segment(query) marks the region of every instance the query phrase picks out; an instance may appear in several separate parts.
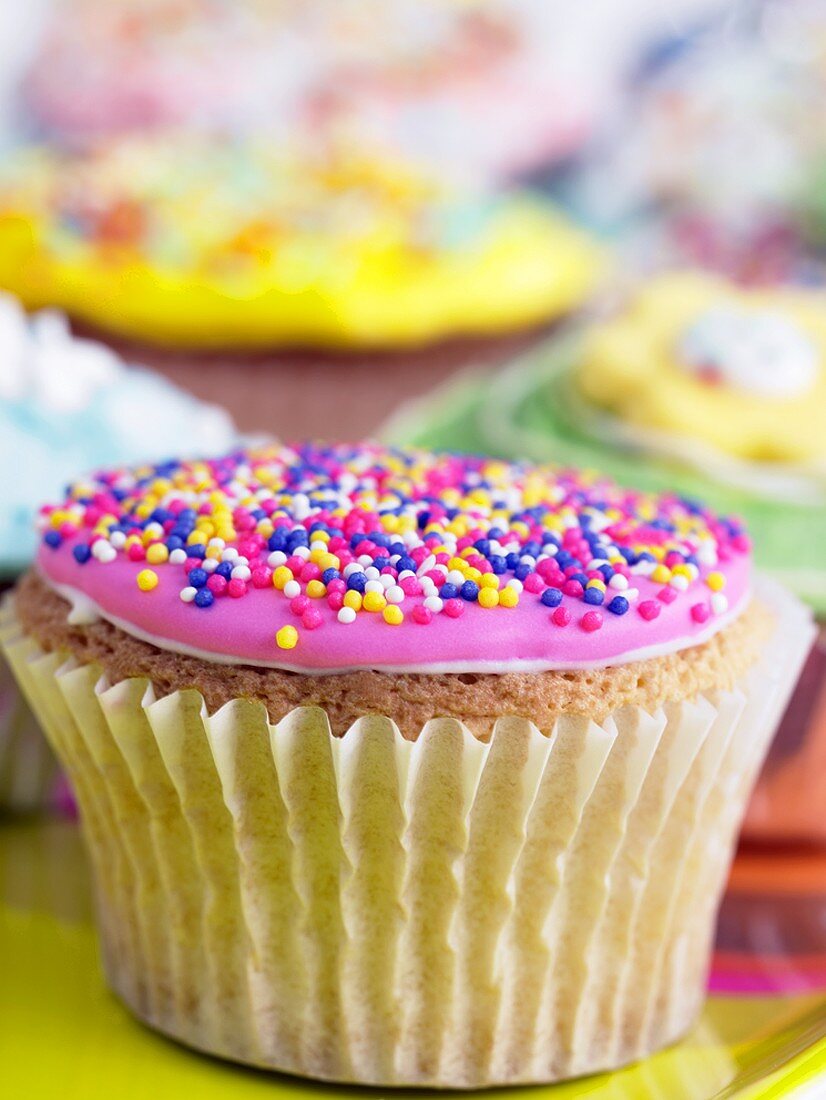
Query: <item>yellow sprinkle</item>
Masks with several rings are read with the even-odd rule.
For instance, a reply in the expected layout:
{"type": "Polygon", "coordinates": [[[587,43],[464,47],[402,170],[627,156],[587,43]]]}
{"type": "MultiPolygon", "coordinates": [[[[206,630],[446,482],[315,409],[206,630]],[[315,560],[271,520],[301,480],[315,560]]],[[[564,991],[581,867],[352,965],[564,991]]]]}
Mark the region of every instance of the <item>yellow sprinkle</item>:
{"type": "Polygon", "coordinates": [[[479,583],[482,589],[491,589],[495,590],[499,588],[500,582],[499,577],[495,574],[483,574],[479,583]]]}
{"type": "MultiPolygon", "coordinates": [[[[508,607],[514,607],[518,605],[519,601],[519,596],[515,589],[507,586],[498,593],[499,599],[499,606],[508,607]]],[[[480,593],[480,601],[481,599],[481,591],[480,593]]]]}
{"type": "Polygon", "coordinates": [[[156,588],[159,582],[157,574],[152,569],[144,569],[138,573],[136,578],[137,584],[141,591],[148,592],[156,588]]]}
{"type": "Polygon", "coordinates": [[[606,586],[604,582],[596,578],[592,578],[586,583],[586,588],[594,588],[604,592],[606,591],[606,586]]]}
{"type": "Polygon", "coordinates": [[[159,564],[167,561],[169,556],[169,552],[165,544],[161,543],[153,543],[146,549],[146,559],[151,564],[159,564]]]}
{"type": "Polygon", "coordinates": [[[354,590],[349,590],[344,594],[343,605],[349,607],[359,612],[362,608],[363,600],[362,594],[354,590]]]}
{"type": "Polygon", "coordinates": [[[385,598],[381,593],[375,592],[368,592],[364,594],[362,606],[367,612],[375,612],[382,611],[386,606],[387,602],[385,598]]]}
{"type": "Polygon", "coordinates": [[[292,570],[285,566],[279,566],[274,570],[272,577],[273,586],[278,590],[282,590],[288,582],[294,578],[292,570]]]}
{"type": "Polygon", "coordinates": [[[398,625],[402,623],[404,619],[404,615],[400,608],[396,605],[388,605],[383,610],[383,617],[386,622],[391,625],[398,625]]]}
{"type": "Polygon", "coordinates": [[[294,626],[290,625],[285,625],[277,631],[275,637],[278,648],[289,650],[295,648],[298,642],[298,632],[294,626]]]}
{"type": "Polygon", "coordinates": [[[650,578],[653,583],[666,584],[671,580],[672,574],[671,570],[662,564],[655,566],[650,575],[650,578]]]}
{"type": "Polygon", "coordinates": [[[708,574],[705,580],[706,585],[713,591],[718,592],[723,590],[726,584],[726,578],[721,572],[713,572],[708,574]]]}
{"type": "Polygon", "coordinates": [[[500,593],[494,589],[489,587],[484,587],[480,589],[478,596],[478,602],[482,607],[489,608],[497,606],[500,601],[500,593]]]}
{"type": "Polygon", "coordinates": [[[328,552],[321,554],[317,563],[322,572],[330,568],[338,570],[340,567],[340,560],[338,556],[328,552]]]}
{"type": "Polygon", "coordinates": [[[481,583],[482,574],[478,569],[471,567],[466,570],[466,575],[468,579],[473,581],[476,583],[481,583]]]}
{"type": "Polygon", "coordinates": [[[683,563],[679,563],[673,567],[672,573],[676,576],[681,575],[691,579],[692,575],[692,568],[690,565],[683,563]]]}
{"type": "Polygon", "coordinates": [[[322,581],[315,579],[308,582],[306,589],[306,593],[308,597],[315,599],[323,597],[326,593],[326,586],[322,581]]]}

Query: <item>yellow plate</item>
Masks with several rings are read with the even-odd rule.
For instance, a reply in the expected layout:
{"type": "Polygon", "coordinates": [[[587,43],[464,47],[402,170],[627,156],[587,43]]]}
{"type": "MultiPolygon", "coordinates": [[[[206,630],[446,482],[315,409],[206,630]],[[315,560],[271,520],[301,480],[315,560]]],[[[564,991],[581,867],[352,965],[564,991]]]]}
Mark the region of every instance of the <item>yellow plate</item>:
{"type": "MultiPolygon", "coordinates": [[[[239,1068],[189,1051],[150,1032],[134,1020],[105,989],[98,964],[90,910],[88,873],[76,826],[63,823],[0,824],[0,1092],[11,1100],[163,1100],[271,1097],[386,1096],[393,1091],[330,1086],[239,1068]]],[[[711,997],[695,1031],[678,1045],[627,1070],[550,1087],[500,1090],[489,1095],[560,1100],[586,1096],[591,1100],[771,1100],[782,1097],[826,1095],[826,996],[811,993],[792,997],[711,997]]]]}

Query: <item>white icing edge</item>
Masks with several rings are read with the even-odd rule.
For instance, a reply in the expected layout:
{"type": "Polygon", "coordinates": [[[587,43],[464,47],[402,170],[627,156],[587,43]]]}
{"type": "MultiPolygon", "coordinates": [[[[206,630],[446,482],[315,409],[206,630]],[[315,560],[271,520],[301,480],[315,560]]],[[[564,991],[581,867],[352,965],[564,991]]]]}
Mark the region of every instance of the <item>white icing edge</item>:
{"type": "Polygon", "coordinates": [[[117,616],[107,613],[92,599],[72,586],[54,582],[38,568],[39,577],[55,592],[72,605],[67,621],[74,625],[88,625],[102,618],[125,633],[159,649],[188,656],[218,665],[259,667],[315,676],[334,675],[369,670],[400,674],[453,674],[469,673],[499,675],[509,673],[537,673],[553,671],[578,671],[621,666],[643,660],[658,658],[704,644],[738,617],[752,598],[752,589],[747,589],[739,602],[725,613],[714,617],[706,628],[692,635],[687,642],[684,638],[671,643],[639,647],[609,661],[547,663],[532,660],[439,662],[420,664],[379,664],[368,666],[358,665],[322,668],[278,661],[265,661],[219,654],[154,636],[117,616]]]}

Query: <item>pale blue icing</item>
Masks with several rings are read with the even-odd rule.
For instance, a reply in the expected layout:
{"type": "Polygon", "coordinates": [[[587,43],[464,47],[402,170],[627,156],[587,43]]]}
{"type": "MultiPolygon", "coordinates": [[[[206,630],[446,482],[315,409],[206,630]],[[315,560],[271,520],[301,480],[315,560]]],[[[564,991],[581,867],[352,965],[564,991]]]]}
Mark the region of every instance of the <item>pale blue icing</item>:
{"type": "Polygon", "coordinates": [[[63,317],[50,311],[28,319],[14,298],[0,293],[0,577],[10,577],[27,566],[37,544],[32,521],[39,504],[59,497],[67,480],[98,468],[198,453],[216,454],[231,448],[239,439],[229,416],[216,406],[203,404],[146,369],[128,366],[101,344],[72,337],[63,317]]]}

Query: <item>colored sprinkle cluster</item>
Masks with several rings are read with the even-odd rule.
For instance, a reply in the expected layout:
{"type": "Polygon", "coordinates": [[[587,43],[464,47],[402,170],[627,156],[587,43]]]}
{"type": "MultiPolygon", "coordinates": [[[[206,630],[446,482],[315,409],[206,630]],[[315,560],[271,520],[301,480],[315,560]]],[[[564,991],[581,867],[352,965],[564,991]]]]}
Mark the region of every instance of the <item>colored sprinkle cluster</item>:
{"type": "Polygon", "coordinates": [[[486,458],[380,448],[372,445],[310,446],[241,450],[212,461],[177,462],[105,473],[70,486],[62,506],[43,508],[40,519],[45,544],[56,549],[67,541],[77,562],[99,567],[122,557],[141,566],[132,584],[149,597],[161,585],[177,585],[181,600],[202,612],[217,602],[266,596],[288,601],[296,624],[281,627],[273,645],[287,651],[300,644],[301,632],[351,623],[364,614],[379,617],[390,627],[429,624],[438,614],[459,620],[470,605],[500,615],[530,599],[547,607],[549,629],[569,627],[598,632],[611,617],[631,614],[652,623],[664,607],[682,596],[689,619],[699,624],[727,611],[726,578],[719,566],[751,548],[739,521],[717,517],[696,502],[675,496],[652,496],[621,488],[591,473],[511,464],[486,458]],[[636,583],[646,577],[648,597],[642,599],[636,583]]]}

